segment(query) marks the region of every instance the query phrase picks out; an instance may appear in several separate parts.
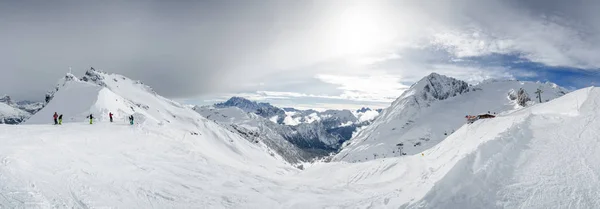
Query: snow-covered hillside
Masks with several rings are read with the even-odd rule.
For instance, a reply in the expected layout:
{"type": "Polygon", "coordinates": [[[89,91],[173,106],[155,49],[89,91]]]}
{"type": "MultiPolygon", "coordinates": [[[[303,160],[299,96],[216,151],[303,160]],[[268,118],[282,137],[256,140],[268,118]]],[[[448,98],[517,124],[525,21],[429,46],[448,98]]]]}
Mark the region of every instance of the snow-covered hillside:
{"type": "Polygon", "coordinates": [[[248,113],[253,113],[268,119],[275,123],[294,126],[304,123],[312,123],[316,121],[330,121],[327,123],[335,123],[334,125],[357,123],[368,121],[372,121],[381,111],[381,109],[374,110],[364,107],[356,111],[344,110],[332,110],[318,111],[310,109],[306,110],[301,110],[293,108],[281,108],[274,106],[269,103],[252,101],[242,97],[233,97],[224,102],[212,105],[212,107],[221,108],[236,107],[248,113]]]}
{"type": "Polygon", "coordinates": [[[35,114],[36,113],[43,108],[44,104],[44,102],[40,102],[24,100],[22,101],[17,101],[15,104],[15,106],[19,109],[23,110],[31,114],[35,114]]]}
{"type": "MultiPolygon", "coordinates": [[[[164,127],[165,131],[176,130],[185,132],[182,136],[189,135],[194,136],[207,134],[224,142],[232,142],[236,140],[245,140],[236,133],[226,130],[203,117],[190,108],[156,94],[152,89],[139,81],[135,81],[117,74],[109,74],[95,70],[90,70],[80,79],[71,74],[67,74],[64,78],[60,80],[56,88],[47,95],[47,103],[44,108],[27,120],[24,124],[53,124],[52,115],[56,112],[63,115],[63,123],[89,123],[88,115],[92,114],[95,122],[109,122],[109,113],[113,113],[114,120],[118,123],[128,123],[128,117],[133,115],[136,127],[164,127]],[[213,133],[214,131],[227,132],[226,138],[218,138],[224,134],[213,133]]],[[[263,150],[264,154],[280,159],[281,157],[271,151],[263,142],[251,145],[263,150]]]]}
{"type": "Polygon", "coordinates": [[[277,123],[282,123],[285,116],[285,111],[268,103],[259,103],[246,99],[242,97],[233,97],[228,100],[222,103],[218,103],[213,106],[219,108],[236,107],[248,113],[253,113],[272,120],[277,123]]]}
{"type": "Polygon", "coordinates": [[[540,101],[534,97],[537,88],[543,90],[542,97],[543,101],[550,100],[565,94],[566,90],[551,83],[541,83],[522,81],[487,81],[475,86],[470,86],[465,82],[433,73],[413,85],[386,109],[381,114],[372,124],[360,132],[357,136],[346,142],[341,151],[333,159],[339,161],[355,162],[402,155],[404,153],[410,155],[419,153],[437,144],[455,131],[466,122],[465,116],[487,113],[494,114],[503,114],[503,112],[520,108],[517,100],[527,100],[526,104],[530,105],[540,101]],[[522,89],[533,98],[518,98],[517,92],[522,89]]]}
{"type": "Polygon", "coordinates": [[[28,106],[20,105],[12,100],[10,96],[4,95],[0,100],[0,124],[18,124],[24,121],[31,116],[33,112],[29,112],[27,108],[32,106],[28,106]]]}
{"type": "Polygon", "coordinates": [[[18,124],[25,120],[29,117],[32,115],[29,113],[14,107],[5,103],[0,102],[0,124],[18,124]]]}
{"type": "Polygon", "coordinates": [[[315,157],[322,156],[324,153],[315,153],[302,149],[288,141],[287,137],[291,137],[294,132],[290,127],[275,123],[261,116],[259,116],[253,113],[248,113],[236,107],[217,108],[211,107],[193,107],[197,112],[208,119],[222,125],[226,128],[239,134],[248,140],[255,143],[261,142],[265,144],[280,155],[289,162],[294,163],[305,162],[315,157]]]}
{"type": "Polygon", "coordinates": [[[545,103],[534,105],[460,127],[446,139],[420,154],[355,163],[338,162],[314,164],[300,172],[268,155],[248,141],[207,121],[200,135],[191,135],[180,129],[150,123],[146,126],[130,126],[123,122],[109,123],[104,121],[91,125],[80,122],[66,123],[62,126],[44,125],[0,125],[0,192],[0,208],[269,208],[595,208],[600,207],[600,185],[596,173],[600,168],[600,154],[595,149],[600,146],[600,120],[600,88],[586,88],[545,103]]]}
{"type": "Polygon", "coordinates": [[[292,108],[280,108],[267,103],[259,103],[240,97],[233,97],[226,101],[211,106],[193,107],[197,112],[229,129],[239,132],[250,141],[263,141],[273,150],[280,154],[290,162],[295,163],[329,155],[333,152],[337,151],[343,142],[351,138],[359,129],[368,125],[379,115],[379,111],[365,108],[356,111],[344,110],[328,110],[320,112],[313,110],[300,110],[292,108]]]}
{"type": "MultiPolygon", "coordinates": [[[[96,208],[100,207],[121,208],[158,208],[173,207],[177,208],[204,207],[211,208],[244,204],[245,208],[269,203],[267,198],[256,197],[259,191],[245,186],[240,180],[256,181],[271,176],[296,171],[281,160],[268,155],[259,147],[211,122],[203,122],[204,126],[198,129],[198,135],[192,135],[185,131],[157,125],[132,126],[122,121],[111,123],[104,121],[92,125],[78,122],[66,122],[62,126],[48,125],[32,125],[0,126],[0,172],[0,208],[96,208]],[[253,203],[243,200],[252,197],[253,203]]],[[[61,99],[57,96],[53,101],[61,99]]]]}
{"type": "Polygon", "coordinates": [[[3,103],[13,107],[27,112],[31,114],[35,114],[38,111],[43,108],[44,104],[44,102],[40,102],[24,100],[22,101],[13,101],[10,96],[6,95],[4,97],[0,98],[0,103],[3,103]]]}

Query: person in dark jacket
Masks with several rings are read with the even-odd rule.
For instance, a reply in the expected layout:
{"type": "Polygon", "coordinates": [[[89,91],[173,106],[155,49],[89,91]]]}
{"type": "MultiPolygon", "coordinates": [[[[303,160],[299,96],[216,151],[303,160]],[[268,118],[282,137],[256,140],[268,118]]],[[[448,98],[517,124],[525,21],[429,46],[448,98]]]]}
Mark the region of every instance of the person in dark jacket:
{"type": "Polygon", "coordinates": [[[111,122],[113,122],[113,116],[112,112],[109,112],[110,123],[111,122]]]}
{"type": "Polygon", "coordinates": [[[90,124],[93,124],[93,116],[91,113],[90,115],[85,118],[89,118],[90,120],[90,124]]]}
{"type": "Polygon", "coordinates": [[[61,125],[62,125],[62,120],[63,116],[61,113],[58,118],[58,124],[61,125]]]}
{"type": "Polygon", "coordinates": [[[53,116],[54,121],[54,125],[57,125],[58,123],[58,119],[57,121],[58,115],[56,111],[53,116]]]}
{"type": "Polygon", "coordinates": [[[132,114],[129,118],[131,126],[132,125],[134,124],[134,118],[132,114]]]}

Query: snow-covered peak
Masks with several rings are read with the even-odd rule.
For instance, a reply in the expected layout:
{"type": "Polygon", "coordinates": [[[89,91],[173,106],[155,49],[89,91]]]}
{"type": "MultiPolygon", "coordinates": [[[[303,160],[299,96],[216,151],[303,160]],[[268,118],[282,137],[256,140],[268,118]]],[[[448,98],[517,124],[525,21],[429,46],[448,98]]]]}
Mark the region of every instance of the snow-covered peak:
{"type": "Polygon", "coordinates": [[[276,117],[277,123],[282,123],[285,117],[285,111],[282,109],[274,106],[269,103],[258,103],[254,101],[251,101],[245,98],[241,97],[233,97],[225,102],[213,105],[218,108],[235,107],[239,108],[247,112],[251,112],[269,119],[276,117]]]}
{"type": "Polygon", "coordinates": [[[118,74],[110,74],[90,68],[80,80],[72,74],[68,74],[60,80],[55,88],[46,95],[46,106],[25,122],[29,124],[45,124],[50,123],[54,112],[64,115],[64,122],[81,122],[87,120],[86,116],[92,114],[97,121],[108,121],[108,114],[113,113],[115,121],[126,122],[128,117],[133,115],[136,123],[163,126],[174,126],[192,132],[197,132],[198,127],[205,119],[191,109],[176,102],[158,95],[148,86],[139,81],[135,81],[118,74]]]}
{"type": "Polygon", "coordinates": [[[84,76],[81,79],[81,80],[99,85],[113,89],[117,87],[120,84],[127,83],[127,85],[135,86],[134,88],[143,90],[154,95],[158,95],[151,87],[138,80],[133,80],[126,77],[122,75],[116,74],[111,74],[92,68],[90,70],[86,71],[84,76]]]}
{"type": "Polygon", "coordinates": [[[18,124],[22,122],[30,116],[30,114],[22,110],[7,104],[3,102],[0,102],[0,124],[18,124]]]}
{"type": "Polygon", "coordinates": [[[59,80],[54,88],[46,93],[44,101],[46,105],[48,103],[53,99],[55,93],[62,87],[66,85],[68,82],[73,81],[79,81],[79,79],[74,75],[70,73],[67,73],[64,77],[59,80]]]}
{"type": "Polygon", "coordinates": [[[353,162],[369,160],[379,157],[387,157],[398,156],[397,144],[405,144],[401,153],[413,154],[418,153],[440,142],[465,123],[465,115],[476,115],[485,113],[494,114],[504,114],[508,111],[518,109],[538,103],[545,102],[564,95],[567,91],[563,88],[551,83],[543,83],[523,81],[504,81],[486,82],[471,87],[465,82],[437,74],[431,74],[413,85],[377,117],[371,126],[367,127],[346,143],[340,153],[333,159],[353,162]],[[535,92],[539,89],[541,90],[539,95],[535,92]]]}
{"type": "Polygon", "coordinates": [[[8,105],[12,105],[14,104],[11,99],[10,96],[6,95],[5,95],[1,98],[0,99],[0,103],[4,103],[8,105]]]}
{"type": "Polygon", "coordinates": [[[416,100],[423,101],[427,101],[444,100],[449,98],[469,91],[469,86],[466,82],[442,75],[435,73],[431,73],[431,74],[423,78],[414,84],[397,99],[396,101],[412,96],[414,96],[416,100]]]}

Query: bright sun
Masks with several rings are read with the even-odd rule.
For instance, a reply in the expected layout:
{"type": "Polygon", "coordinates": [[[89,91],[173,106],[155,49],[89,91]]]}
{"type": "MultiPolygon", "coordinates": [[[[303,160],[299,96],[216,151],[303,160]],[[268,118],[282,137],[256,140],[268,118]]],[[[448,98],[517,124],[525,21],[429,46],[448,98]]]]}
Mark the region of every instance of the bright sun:
{"type": "Polygon", "coordinates": [[[343,11],[336,20],[333,41],[336,51],[341,54],[348,55],[367,53],[379,47],[390,39],[391,36],[389,26],[386,22],[389,22],[380,14],[383,12],[371,5],[354,5],[343,11]]]}

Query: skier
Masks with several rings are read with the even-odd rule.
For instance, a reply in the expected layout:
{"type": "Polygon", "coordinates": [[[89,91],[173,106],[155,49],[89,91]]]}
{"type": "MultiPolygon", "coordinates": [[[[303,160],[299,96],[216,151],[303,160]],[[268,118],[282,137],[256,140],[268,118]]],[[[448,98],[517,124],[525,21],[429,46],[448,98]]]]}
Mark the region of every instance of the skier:
{"type": "Polygon", "coordinates": [[[58,119],[58,115],[56,111],[53,116],[54,121],[54,125],[57,125],[58,124],[57,117],[58,119]]]}
{"type": "Polygon", "coordinates": [[[113,122],[113,116],[112,112],[109,112],[110,123],[111,122],[113,122]]]}
{"type": "Polygon", "coordinates": [[[58,118],[58,124],[61,125],[62,125],[62,119],[63,115],[61,113],[58,118]]]}
{"type": "Polygon", "coordinates": [[[134,124],[134,118],[132,114],[129,118],[131,126],[132,125],[134,124]]]}
{"type": "Polygon", "coordinates": [[[93,116],[91,113],[90,115],[85,118],[89,118],[90,120],[90,124],[93,124],[93,116]]]}

